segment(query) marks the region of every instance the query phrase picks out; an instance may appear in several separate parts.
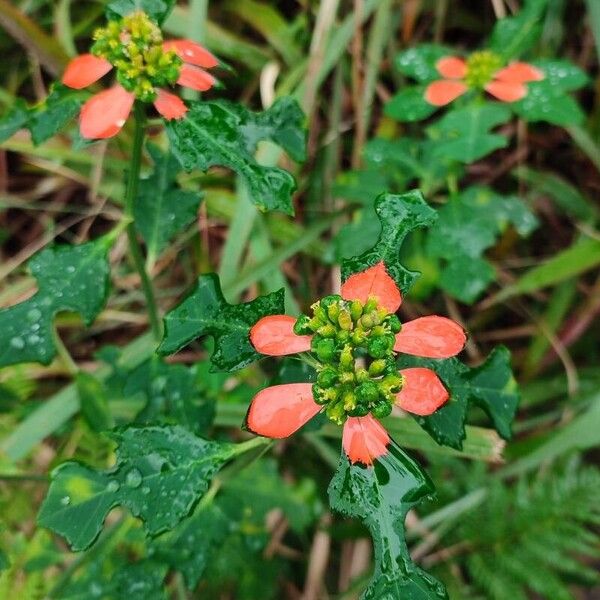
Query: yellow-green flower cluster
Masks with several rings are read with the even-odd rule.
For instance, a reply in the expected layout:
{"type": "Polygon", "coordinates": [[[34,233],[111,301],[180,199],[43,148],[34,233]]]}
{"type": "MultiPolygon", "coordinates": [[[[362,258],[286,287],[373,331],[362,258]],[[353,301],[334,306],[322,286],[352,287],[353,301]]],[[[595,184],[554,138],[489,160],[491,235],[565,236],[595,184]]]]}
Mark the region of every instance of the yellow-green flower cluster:
{"type": "Polygon", "coordinates": [[[396,367],[394,350],[395,334],[401,330],[401,324],[396,315],[390,314],[372,298],[364,304],[357,300],[349,302],[336,295],[330,295],[312,305],[313,317],[302,315],[295,324],[294,332],[299,335],[312,335],[311,351],[319,362],[317,381],[313,387],[313,396],[316,402],[325,406],[325,413],[333,421],[341,425],[348,416],[360,417],[371,413],[379,419],[390,414],[396,395],[402,387],[402,379],[396,367]]]}
{"type": "Polygon", "coordinates": [[[503,64],[501,57],[489,50],[485,50],[472,53],[467,60],[467,72],[465,77],[465,81],[468,86],[482,88],[491,81],[495,73],[502,68],[503,64]]]}
{"type": "Polygon", "coordinates": [[[128,91],[134,93],[137,99],[146,102],[155,101],[157,88],[175,84],[179,77],[182,61],[175,52],[164,50],[162,34],[158,25],[143,12],[137,11],[119,20],[110,21],[106,27],[98,29],[94,34],[94,43],[91,50],[93,54],[106,59],[116,68],[118,82],[128,91]]]}

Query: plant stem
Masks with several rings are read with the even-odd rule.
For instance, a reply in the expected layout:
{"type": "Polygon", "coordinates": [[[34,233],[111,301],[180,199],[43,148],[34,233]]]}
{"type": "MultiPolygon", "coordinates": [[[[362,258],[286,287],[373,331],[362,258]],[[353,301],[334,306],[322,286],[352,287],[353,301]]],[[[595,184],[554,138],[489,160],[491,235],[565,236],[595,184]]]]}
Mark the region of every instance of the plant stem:
{"type": "Polygon", "coordinates": [[[145,131],[145,123],[146,119],[143,104],[136,101],[134,108],[134,118],[135,122],[134,143],[125,195],[125,215],[130,221],[126,228],[131,255],[136,269],[140,277],[142,288],[146,301],[152,332],[156,341],[160,340],[162,331],[152,284],[146,270],[143,254],[138,240],[134,222],[133,210],[138,188],[145,131]]]}
{"type": "Polygon", "coordinates": [[[64,344],[55,326],[54,328],[53,335],[56,349],[57,353],[64,365],[70,375],[75,376],[79,372],[79,368],[67,348],[64,344]]]}

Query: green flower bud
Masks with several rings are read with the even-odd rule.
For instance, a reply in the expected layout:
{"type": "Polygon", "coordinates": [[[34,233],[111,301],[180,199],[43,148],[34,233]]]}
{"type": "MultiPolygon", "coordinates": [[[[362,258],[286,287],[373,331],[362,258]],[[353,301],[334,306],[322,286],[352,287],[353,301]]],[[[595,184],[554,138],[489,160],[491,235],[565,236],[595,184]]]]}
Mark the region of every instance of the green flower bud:
{"type": "Polygon", "coordinates": [[[366,369],[360,367],[356,369],[355,376],[357,382],[359,383],[363,383],[370,380],[369,373],[366,369]]]}
{"type": "Polygon", "coordinates": [[[378,309],[378,303],[377,299],[373,297],[369,297],[369,298],[364,306],[363,312],[366,313],[370,313],[378,309]]]}
{"type": "Polygon", "coordinates": [[[379,398],[379,390],[377,384],[373,382],[369,381],[359,385],[355,391],[358,399],[360,403],[364,404],[369,405],[376,402],[379,398]]]}
{"type": "Polygon", "coordinates": [[[389,346],[385,337],[377,337],[373,338],[369,338],[367,342],[367,349],[368,353],[372,358],[376,359],[380,359],[385,357],[389,350],[389,346]]]}
{"type": "Polygon", "coordinates": [[[333,386],[337,383],[338,379],[338,374],[336,370],[330,367],[327,367],[318,373],[317,380],[318,384],[323,388],[329,388],[333,386]]]}
{"type": "Polygon", "coordinates": [[[338,330],[337,334],[336,335],[336,339],[338,342],[345,343],[350,339],[350,332],[342,329],[343,330],[338,330]]]}
{"type": "Polygon", "coordinates": [[[323,297],[318,304],[325,310],[327,310],[329,306],[334,305],[338,305],[342,300],[341,295],[333,294],[323,297]]]}
{"type": "Polygon", "coordinates": [[[326,339],[316,335],[313,338],[311,345],[311,351],[315,354],[321,362],[330,362],[336,357],[336,348],[334,340],[330,339],[326,339]]]}
{"type": "Polygon", "coordinates": [[[340,313],[340,307],[339,303],[334,303],[336,304],[330,304],[327,308],[327,314],[331,322],[335,324],[337,323],[337,320],[340,313]]]}
{"type": "Polygon", "coordinates": [[[353,385],[355,382],[355,374],[351,371],[343,371],[339,373],[339,380],[340,384],[345,385],[353,385]]]}
{"type": "Polygon", "coordinates": [[[340,367],[345,370],[353,370],[355,361],[352,351],[352,347],[349,345],[345,345],[340,355],[340,367]]]}
{"type": "Polygon", "coordinates": [[[327,313],[325,309],[318,305],[312,305],[315,306],[314,311],[314,317],[320,321],[322,325],[326,324],[328,322],[328,318],[327,313]]]}
{"type": "Polygon", "coordinates": [[[354,392],[349,391],[345,393],[342,397],[343,407],[345,411],[349,411],[355,408],[357,403],[357,398],[354,392]]]}
{"type": "Polygon", "coordinates": [[[368,371],[369,375],[373,376],[377,376],[381,375],[384,371],[387,365],[386,360],[382,359],[378,359],[373,361],[369,367],[368,371]]]}
{"type": "Polygon", "coordinates": [[[336,329],[332,324],[328,324],[321,326],[317,331],[318,334],[323,337],[328,338],[332,338],[336,337],[337,330],[336,329]]]}
{"type": "Polygon", "coordinates": [[[394,314],[393,315],[389,315],[387,319],[387,323],[392,333],[396,334],[400,332],[402,327],[400,319],[394,314]]]}
{"type": "Polygon", "coordinates": [[[355,346],[359,346],[363,345],[367,338],[367,335],[365,331],[361,328],[362,329],[355,329],[351,334],[351,339],[355,346]]]}
{"type": "Polygon", "coordinates": [[[296,335],[309,335],[314,332],[310,326],[310,318],[305,315],[301,315],[296,321],[294,325],[293,330],[296,335]]]}
{"type": "Polygon", "coordinates": [[[349,415],[353,417],[362,417],[367,415],[370,411],[368,407],[366,405],[358,403],[355,408],[349,411],[348,412],[349,415]]]}
{"type": "Polygon", "coordinates": [[[342,309],[339,314],[338,319],[339,326],[343,329],[348,331],[352,330],[354,324],[353,323],[352,318],[348,310],[342,309]]]}
{"type": "Polygon", "coordinates": [[[337,424],[340,425],[344,422],[346,414],[343,403],[339,400],[338,402],[332,403],[326,408],[326,414],[328,418],[329,418],[337,424]]]}
{"type": "Polygon", "coordinates": [[[375,324],[371,315],[372,314],[363,314],[363,316],[361,317],[359,322],[362,328],[366,330],[370,330],[374,325],[375,324]]]}
{"type": "Polygon", "coordinates": [[[384,418],[390,415],[392,411],[392,404],[384,400],[378,403],[371,409],[371,413],[377,418],[384,418]]]}
{"type": "Polygon", "coordinates": [[[363,313],[363,306],[361,302],[357,300],[353,300],[350,305],[350,313],[352,318],[355,323],[359,320],[363,313]]]}
{"type": "Polygon", "coordinates": [[[377,325],[372,329],[371,334],[371,336],[378,337],[384,336],[386,334],[386,330],[384,326],[382,325],[377,325]]]}
{"type": "Polygon", "coordinates": [[[402,386],[402,377],[396,374],[389,374],[384,377],[379,383],[379,388],[382,392],[391,394],[395,394],[399,393],[402,386]]]}

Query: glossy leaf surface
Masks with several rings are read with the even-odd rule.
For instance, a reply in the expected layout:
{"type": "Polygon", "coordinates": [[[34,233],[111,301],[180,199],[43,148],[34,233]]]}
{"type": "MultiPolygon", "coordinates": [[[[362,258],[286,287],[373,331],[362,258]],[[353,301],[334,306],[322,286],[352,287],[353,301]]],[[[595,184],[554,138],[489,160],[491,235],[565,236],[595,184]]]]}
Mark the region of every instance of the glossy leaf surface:
{"type": "Polygon", "coordinates": [[[279,145],[297,162],[305,159],[305,145],[304,116],[297,103],[288,97],[277,100],[269,109],[261,113],[252,112],[240,105],[224,101],[214,102],[192,102],[184,119],[169,121],[166,126],[174,155],[186,170],[199,169],[204,171],[215,165],[225,166],[235,171],[245,179],[253,202],[263,211],[278,210],[293,215],[292,195],[296,188],[296,184],[291,174],[281,168],[261,166],[253,157],[258,141],[270,140],[279,145]]]}
{"type": "Polygon", "coordinates": [[[375,573],[360,600],[381,600],[385,599],[420,600],[446,599],[447,595],[442,584],[426,573],[412,562],[405,540],[404,522],[408,511],[434,492],[433,484],[421,467],[392,442],[388,453],[375,462],[373,467],[352,465],[343,452],[336,473],[330,484],[328,492],[332,508],[345,515],[359,519],[368,527],[373,539],[375,559],[375,573]]]}
{"type": "Polygon", "coordinates": [[[508,440],[511,436],[511,426],[519,401],[519,395],[516,382],[513,376],[510,364],[510,353],[505,347],[499,346],[492,351],[484,363],[474,368],[468,367],[455,358],[438,360],[421,358],[402,355],[399,360],[399,368],[421,366],[430,368],[436,372],[450,393],[450,400],[432,415],[425,417],[415,417],[421,426],[440,444],[460,449],[465,438],[465,425],[470,404],[475,404],[484,410],[490,417],[495,428],[502,437],[508,440]]]}
{"type": "Polygon", "coordinates": [[[259,297],[250,302],[236,305],[229,305],[223,296],[218,279],[215,273],[199,276],[196,286],[186,298],[164,317],[165,331],[164,337],[158,349],[161,354],[172,354],[196,338],[204,336],[212,336],[215,341],[215,350],[211,358],[212,365],[217,370],[229,371],[241,368],[260,357],[250,342],[249,333],[252,326],[264,316],[285,313],[283,290],[259,297]]]}
{"type": "Polygon", "coordinates": [[[106,8],[106,14],[109,19],[117,19],[139,10],[144,12],[160,24],[168,17],[176,3],[176,0],[112,0],[106,8]]]}
{"type": "Polygon", "coordinates": [[[0,310],[0,366],[26,362],[39,362],[46,365],[52,361],[56,353],[53,335],[53,321],[56,313],[70,311],[80,314],[85,324],[90,325],[104,306],[109,291],[110,275],[107,254],[112,242],[105,237],[79,246],[58,246],[45,249],[29,261],[28,268],[37,282],[38,290],[31,298],[14,306],[0,310]]]}
{"type": "Polygon", "coordinates": [[[235,445],[200,439],[180,426],[131,427],[112,430],[108,436],[117,443],[117,457],[115,467],[105,471],[98,471],[76,462],[65,462],[53,471],[51,485],[38,516],[39,523],[66,538],[73,550],[81,550],[90,546],[101,531],[104,520],[111,509],[117,506],[127,507],[134,516],[141,518],[148,533],[154,535],[173,528],[188,514],[192,506],[207,490],[212,477],[224,463],[235,455],[235,445]]]}
{"type": "Polygon", "coordinates": [[[423,120],[431,115],[436,111],[438,107],[426,101],[425,96],[425,88],[421,86],[409,86],[401,89],[398,93],[393,96],[385,106],[385,114],[394,119],[401,122],[411,122],[423,120]]]}
{"type": "Polygon", "coordinates": [[[148,261],[151,265],[158,256],[167,246],[175,235],[195,220],[201,196],[196,192],[183,190],[177,186],[176,180],[179,164],[173,156],[164,154],[156,146],[150,145],[148,149],[154,162],[154,170],[148,178],[140,181],[138,194],[134,206],[135,225],[142,236],[147,248],[148,261]]]}
{"type": "Polygon", "coordinates": [[[397,55],[394,62],[395,67],[403,74],[422,83],[427,83],[442,78],[442,76],[436,68],[436,64],[441,58],[456,55],[456,51],[450,48],[435,44],[421,44],[397,55]]]}
{"type": "Polygon", "coordinates": [[[352,274],[361,272],[383,261],[387,272],[395,281],[402,293],[407,291],[418,276],[416,272],[409,271],[400,262],[400,249],[407,234],[418,228],[430,226],[435,220],[436,215],[434,210],[427,205],[419,191],[415,190],[402,195],[382,194],[375,201],[375,210],[381,223],[381,231],[377,243],[369,250],[353,258],[347,259],[342,262],[342,280],[344,281],[352,274]]]}

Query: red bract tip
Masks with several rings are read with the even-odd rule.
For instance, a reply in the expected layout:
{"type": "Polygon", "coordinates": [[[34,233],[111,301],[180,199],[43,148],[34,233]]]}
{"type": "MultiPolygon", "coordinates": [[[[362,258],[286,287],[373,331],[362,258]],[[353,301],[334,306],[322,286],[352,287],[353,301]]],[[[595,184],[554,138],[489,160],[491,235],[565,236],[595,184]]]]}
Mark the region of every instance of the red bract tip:
{"type": "Polygon", "coordinates": [[[187,113],[187,107],[181,98],[173,94],[161,89],[162,90],[158,90],[156,100],[154,101],[154,105],[157,111],[167,120],[178,119],[182,118],[187,113]]]}
{"type": "Polygon", "coordinates": [[[81,110],[80,121],[81,136],[88,139],[99,139],[110,138],[120,131],[128,117],[135,99],[134,94],[127,92],[122,86],[118,85],[105,91],[98,93],[85,103],[81,110]]]}
{"type": "Polygon", "coordinates": [[[193,41],[184,39],[166,41],[163,45],[164,49],[168,51],[170,50],[175,51],[180,58],[186,63],[200,67],[207,68],[212,68],[217,66],[219,62],[215,56],[205,48],[199,44],[193,41]]]}
{"type": "Polygon", "coordinates": [[[429,103],[435,106],[443,106],[448,104],[466,92],[468,88],[466,84],[460,81],[450,80],[439,80],[429,84],[425,92],[425,100],[429,103]]]}
{"type": "Polygon", "coordinates": [[[371,414],[364,417],[352,417],[348,418],[344,425],[342,442],[344,450],[352,463],[361,463],[368,466],[372,465],[374,460],[386,454],[388,450],[387,448],[390,442],[389,436],[381,424],[371,414]]]}
{"type": "Polygon", "coordinates": [[[403,387],[396,397],[396,404],[401,408],[406,411],[417,415],[424,416],[432,414],[448,400],[449,394],[435,372],[427,368],[418,368],[410,368],[399,371],[404,378],[403,387]]]}
{"type": "Polygon", "coordinates": [[[62,78],[62,83],[67,86],[74,89],[82,89],[97,81],[112,69],[111,63],[105,59],[89,54],[83,54],[73,59],[68,65],[62,78]]]}
{"type": "Polygon", "coordinates": [[[395,351],[430,358],[448,358],[456,355],[463,349],[466,342],[466,333],[458,323],[444,317],[432,315],[420,318],[404,323],[401,330],[396,336],[395,351]]]}
{"type": "Polygon", "coordinates": [[[383,261],[382,261],[362,272],[352,275],[345,281],[341,287],[341,295],[346,300],[358,300],[365,304],[370,297],[376,298],[380,306],[386,309],[389,313],[393,313],[397,311],[401,304],[402,300],[401,294],[395,282],[387,272],[383,261]]]}
{"type": "Polygon", "coordinates": [[[437,61],[436,66],[439,73],[444,77],[450,79],[460,79],[464,78],[467,72],[467,63],[461,58],[453,56],[448,56],[437,61]]]}
{"type": "Polygon", "coordinates": [[[273,356],[282,356],[311,350],[311,342],[312,336],[306,335],[296,335],[293,330],[296,319],[293,317],[285,315],[272,315],[260,319],[252,328],[250,332],[250,340],[255,349],[262,354],[273,356]]]}

